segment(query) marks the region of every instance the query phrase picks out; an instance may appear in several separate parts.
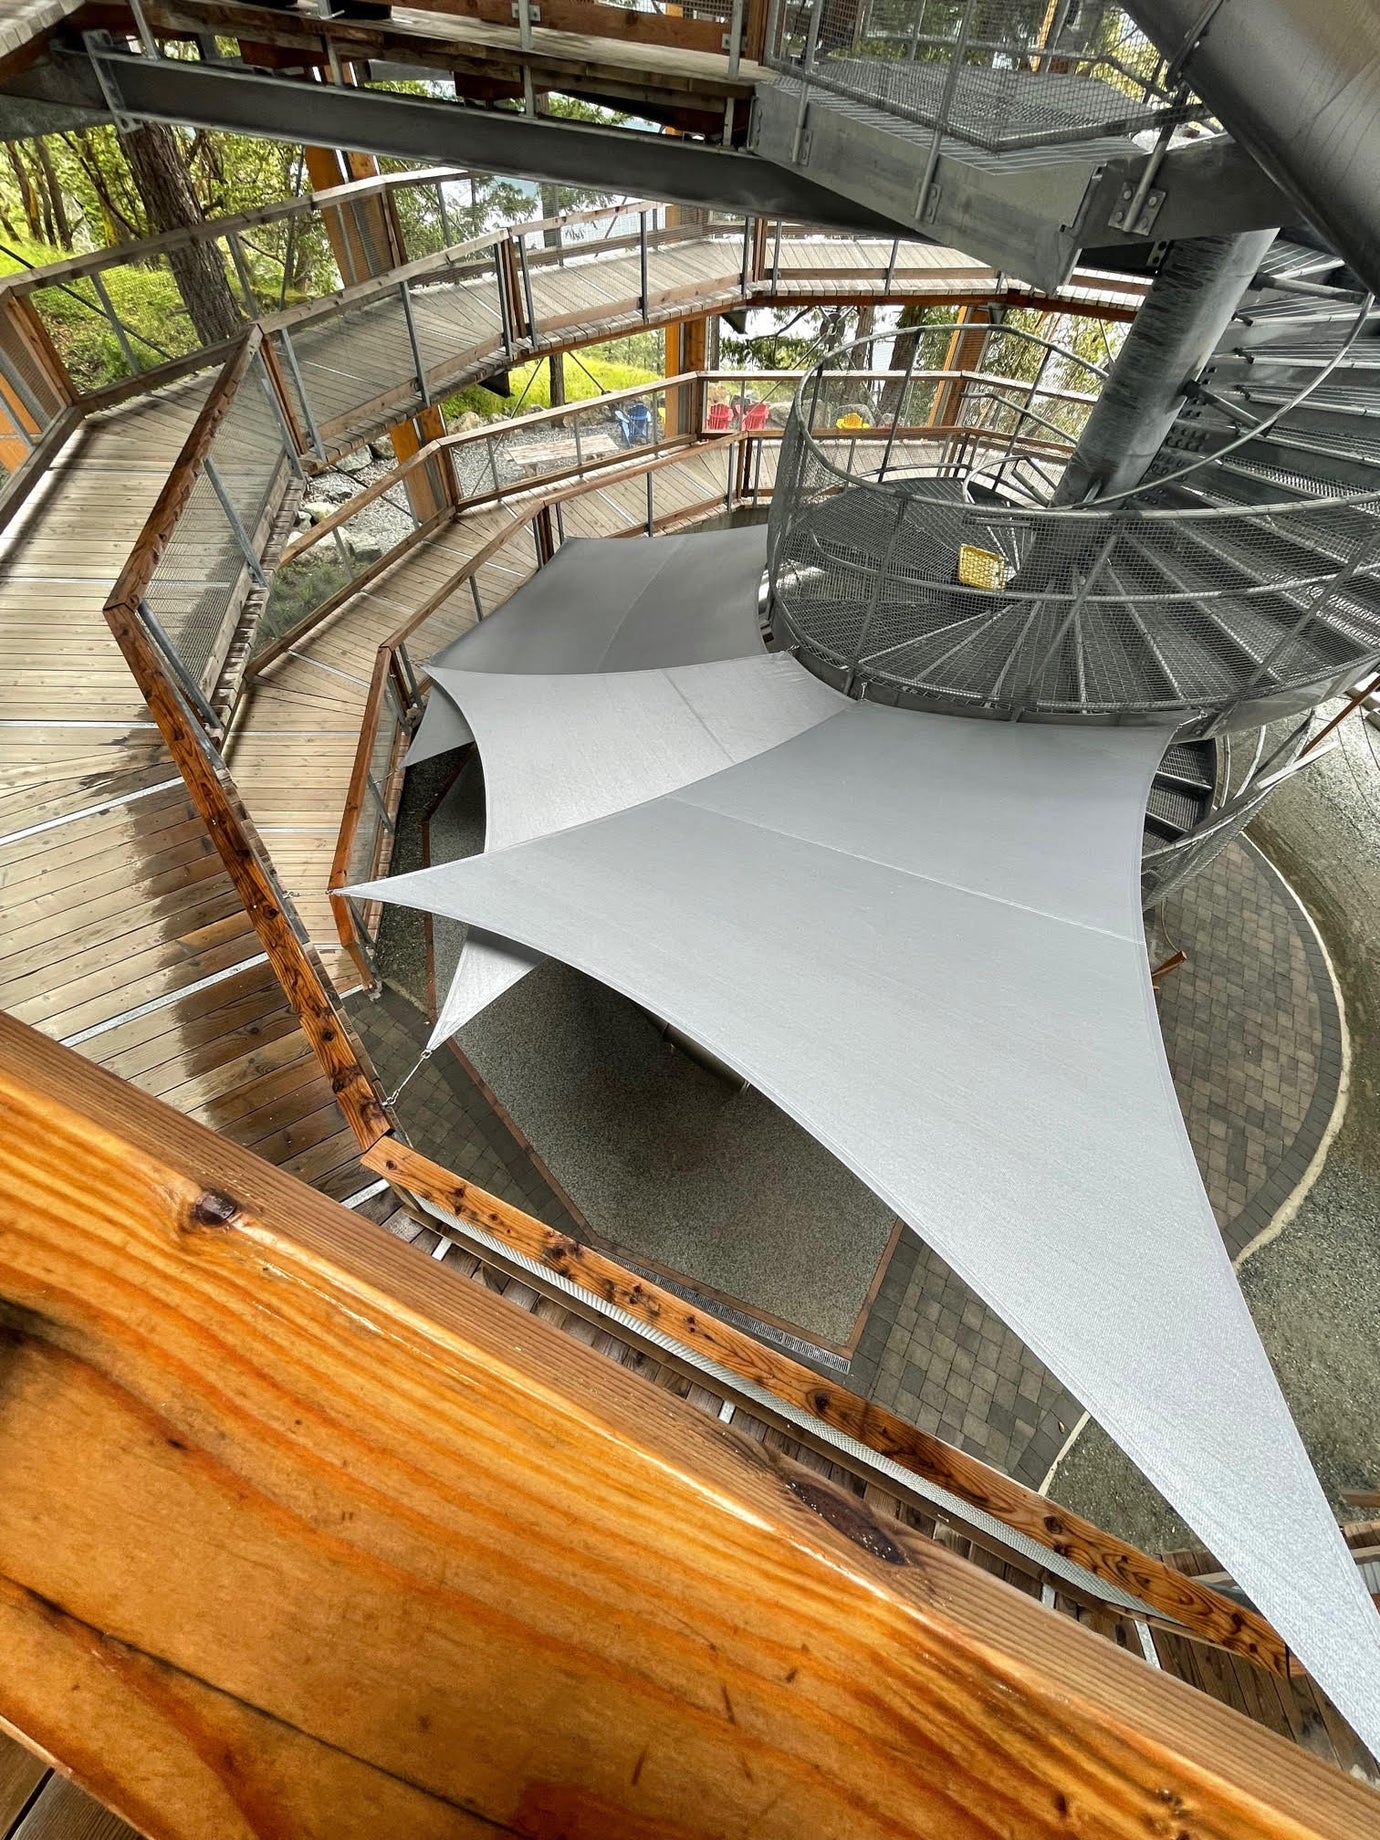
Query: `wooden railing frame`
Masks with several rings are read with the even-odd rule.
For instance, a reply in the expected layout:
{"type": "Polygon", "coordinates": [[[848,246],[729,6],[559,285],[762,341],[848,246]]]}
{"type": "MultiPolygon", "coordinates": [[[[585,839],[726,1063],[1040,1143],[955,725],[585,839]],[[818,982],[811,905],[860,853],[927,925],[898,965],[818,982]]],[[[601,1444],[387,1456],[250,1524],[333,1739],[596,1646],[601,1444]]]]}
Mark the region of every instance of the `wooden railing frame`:
{"type": "Polygon", "coordinates": [[[392,1127],[379,1087],[313,949],[306,940],[228,772],[146,626],[141,608],[155,570],[191,495],[213,441],[258,350],[262,332],[254,326],[213,385],[106,604],[105,617],[255,929],[306,1036],[330,1080],[338,1105],[362,1145],[375,1141],[392,1127]]]}
{"type": "Polygon", "coordinates": [[[264,224],[299,217],[305,217],[378,193],[434,185],[439,181],[465,178],[466,170],[447,166],[377,175],[235,213],[217,216],[178,229],[72,256],[33,269],[16,271],[0,276],[0,295],[27,296],[37,291],[131,263],[142,263],[198,242],[215,241],[264,224]]]}
{"type": "Polygon", "coordinates": [[[778,1398],[1085,1569],[1092,1577],[1110,1580],[1175,1625],[1176,1631],[1241,1654],[1286,1680],[1298,1668],[1270,1624],[1201,1582],[1130,1546],[967,1453],[931,1435],[613,1261],[593,1247],[561,1233],[439,1165],[392,1136],[365,1151],[362,1161],[397,1187],[448,1216],[469,1223],[552,1274],[569,1281],[778,1398]]]}
{"type": "MultiPolygon", "coordinates": [[[[462,385],[500,354],[513,361],[559,345],[597,342],[600,334],[564,341],[561,336],[579,327],[578,315],[530,327],[514,249],[535,233],[666,210],[654,201],[630,200],[623,204],[567,213],[484,233],[327,295],[259,318],[256,323],[269,333],[316,324],[382,298],[404,282],[425,281],[476,258],[476,277],[489,271],[477,261],[491,251],[508,258],[496,264],[501,313],[520,334],[509,351],[498,338],[458,366],[434,366],[426,381],[431,394],[462,385]]],[[[29,297],[44,288],[201,241],[214,240],[261,223],[326,210],[378,192],[433,184],[457,171],[447,168],[374,177],[243,213],[0,278],[0,305],[8,293],[18,310],[31,310],[29,297]]],[[[737,285],[710,301],[691,286],[667,288],[649,302],[628,302],[628,311],[641,304],[643,322],[658,325],[726,306],[741,298],[775,299],[775,289],[792,278],[774,267],[767,254],[777,220],[743,218],[703,227],[669,222],[648,232],[649,249],[703,237],[730,242],[746,235],[750,253],[737,285]]],[[[93,406],[109,404],[221,362],[230,346],[201,348],[80,397],[93,406]]],[[[611,248],[637,246],[641,233],[597,242],[578,241],[528,252],[528,269],[593,258],[611,248]]],[[[1052,301],[1012,288],[1003,297],[1019,304],[1115,318],[1133,316],[1134,307],[1076,301],[1052,301]]],[[[402,385],[321,429],[334,442],[374,407],[373,422],[409,398],[407,384],[402,385]]],[[[923,285],[946,277],[935,271],[914,271],[894,296],[962,305],[969,297],[923,285]]],[[[992,286],[973,290],[973,300],[991,299],[992,286]]],[[[833,287],[829,298],[855,298],[833,287]]],[[[871,290],[857,294],[859,301],[876,299],[871,290]]],[[[854,271],[839,269],[839,280],[854,271]]],[[[819,270],[814,279],[831,279],[819,270]]]]}
{"type": "Polygon", "coordinates": [[[788,1461],[493,1295],[70,1051],[0,1016],[0,1264],[4,1280],[5,1411],[0,1417],[0,1720],[154,1840],[242,1840],[271,1831],[317,1840],[496,1832],[601,1840],[717,1840],[751,1822],[766,1840],[927,1840],[951,1836],[1193,1834],[1207,1840],[1355,1840],[1375,1833],[1375,1792],[869,1507],[864,1497],[788,1461]]]}

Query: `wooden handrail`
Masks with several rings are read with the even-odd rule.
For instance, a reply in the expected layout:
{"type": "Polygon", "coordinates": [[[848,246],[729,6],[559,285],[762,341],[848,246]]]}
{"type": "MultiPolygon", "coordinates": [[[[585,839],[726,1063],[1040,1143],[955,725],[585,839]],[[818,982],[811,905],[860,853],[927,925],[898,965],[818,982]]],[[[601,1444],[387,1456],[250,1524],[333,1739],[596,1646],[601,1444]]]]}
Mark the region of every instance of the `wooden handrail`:
{"type": "Polygon", "coordinates": [[[1078,1833],[1090,1840],[1189,1833],[1207,1840],[1361,1840],[1376,1833],[1375,1792],[908,1528],[531,1316],[53,1042],[0,1016],[0,1262],[5,1387],[0,1446],[0,1719],[155,1840],[241,1840],[274,1832],[312,1840],[447,1840],[478,1831],[581,1840],[714,1840],[751,1830],[769,1840],[928,1840],[1078,1833]]]}
{"type": "MultiPolygon", "coordinates": [[[[448,433],[430,442],[378,480],[349,499],[285,547],[278,566],[286,566],[310,548],[439,453],[502,438],[507,431],[528,432],[552,423],[568,422],[581,411],[591,411],[654,394],[672,393],[694,386],[701,374],[679,373],[660,380],[616,390],[477,429],[448,433]]],[[[461,510],[489,501],[495,495],[487,492],[470,496],[457,508],[461,510]]],[[[568,476],[564,473],[521,482],[513,490],[522,490],[549,477],[568,476]]]]}
{"type": "Polygon", "coordinates": [[[238,345],[213,384],[113,588],[108,606],[130,604],[136,611],[147,590],[159,560],[185,508],[219,426],[233,404],[240,385],[258,351],[263,336],[260,326],[252,325],[238,345]]]}
{"type": "Polygon", "coordinates": [[[122,599],[106,606],[106,618],[198,812],[208,830],[285,994],[331,1086],[340,1111],[364,1148],[392,1127],[383,1096],[313,948],[306,943],[230,775],[170,676],[138,613],[137,603],[122,599]]]}
{"type": "Polygon", "coordinates": [[[1292,1671],[1289,1650],[1266,1620],[953,1446],[933,1437],[765,1344],[463,1179],[390,1135],[369,1148],[361,1161],[419,1199],[488,1233],[521,1254],[800,1409],[1101,1578],[1109,1580],[1205,1642],[1241,1654],[1286,1679],[1292,1671]]]}
{"type": "MultiPolygon", "coordinates": [[[[327,887],[333,893],[349,880],[350,864],[359,823],[366,804],[374,750],[394,657],[390,648],[381,645],[377,653],[361,721],[360,735],[353,763],[327,887]]],[[[332,899],[331,906],[341,944],[354,958],[367,985],[377,980],[343,902],[332,899]]]]}
{"type": "Polygon", "coordinates": [[[259,346],[261,331],[253,326],[212,387],[105,605],[105,616],[204,824],[211,836],[307,1038],[327,1074],[342,1112],[362,1145],[374,1142],[391,1124],[379,1088],[314,953],[294,925],[290,909],[233,782],[187,702],[144,622],[142,603],[159,560],[193,490],[203,462],[259,346]]]}

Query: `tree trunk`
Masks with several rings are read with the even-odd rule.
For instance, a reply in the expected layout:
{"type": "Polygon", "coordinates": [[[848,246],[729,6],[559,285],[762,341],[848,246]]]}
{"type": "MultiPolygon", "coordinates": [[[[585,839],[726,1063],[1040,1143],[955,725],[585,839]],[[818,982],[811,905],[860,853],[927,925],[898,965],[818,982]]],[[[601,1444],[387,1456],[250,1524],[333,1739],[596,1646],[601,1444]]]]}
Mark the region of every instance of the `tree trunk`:
{"type": "Polygon", "coordinates": [[[7,141],[5,149],[7,157],[14,175],[30,238],[36,242],[42,240],[42,228],[38,210],[37,199],[31,176],[24,164],[17,148],[13,143],[7,141]]]}
{"type": "MultiPolygon", "coordinates": [[[[163,123],[147,123],[118,137],[155,234],[172,231],[204,223],[204,216],[184,164],[181,147],[172,128],[163,123]]],[[[202,341],[211,345],[239,335],[245,324],[233,298],[219,250],[212,241],[199,239],[169,253],[170,266],[192,323],[202,341]]]]}
{"type": "Polygon", "coordinates": [[[62,188],[44,139],[40,137],[33,142],[36,159],[41,170],[54,230],[53,240],[61,249],[72,250],[73,238],[62,188]]]}

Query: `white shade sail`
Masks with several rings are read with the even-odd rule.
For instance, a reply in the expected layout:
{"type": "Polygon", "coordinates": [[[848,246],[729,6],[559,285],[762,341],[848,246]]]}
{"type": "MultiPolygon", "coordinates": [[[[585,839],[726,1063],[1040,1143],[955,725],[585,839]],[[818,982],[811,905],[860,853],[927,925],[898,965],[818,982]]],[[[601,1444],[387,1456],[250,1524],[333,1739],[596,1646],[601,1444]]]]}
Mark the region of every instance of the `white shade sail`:
{"type": "Polygon", "coordinates": [[[1184,1515],[1372,1747],[1380,1746],[1380,1622],[1338,1533],[1252,1323],[1203,1191],[1163,1053],[1138,909],[1144,800],[1169,732],[986,723],[836,701],[835,713],[769,751],[593,822],[353,891],[442,913],[571,964],[662,1016],[737,1070],[829,1148],[953,1266],[1071,1389],[1184,1515]]]}
{"type": "MultiPolygon", "coordinates": [[[[719,703],[725,749],[707,752],[682,696],[667,685],[659,703],[608,688],[621,673],[747,659],[764,662],[757,601],[766,560],[766,530],[762,527],[647,538],[568,539],[549,562],[493,615],[473,628],[430,663],[434,689],[407,758],[408,766],[477,740],[485,769],[486,849],[517,842],[607,813],[717,769],[797,731],[768,719],[764,735],[754,742],[749,731],[766,704],[747,690],[735,693],[725,679],[703,688],[703,697],[719,703]],[[554,687],[572,676],[583,680],[562,697],[554,687]]],[[[442,1043],[539,963],[542,956],[476,931],[469,933],[428,1045],[442,1043]]],[[[798,696],[827,695],[807,674],[782,660],[807,687],[798,696]]]]}
{"type": "MultiPolygon", "coordinates": [[[[656,537],[566,539],[552,559],[492,615],[481,621],[428,663],[465,672],[556,674],[627,671],[703,663],[761,653],[757,595],[766,565],[766,528],[760,525],[735,530],[656,537]]],[[[474,739],[452,698],[433,696],[407,756],[410,766],[474,739]]]]}
{"type": "MultiPolygon", "coordinates": [[[[654,671],[552,676],[464,673],[436,667],[436,684],[465,712],[475,734],[485,770],[486,850],[500,849],[590,821],[685,785],[760,753],[834,714],[846,701],[785,654],[754,657],[654,671]]],[[[468,938],[428,1045],[441,1043],[540,962],[540,956],[490,937],[468,938]]]]}

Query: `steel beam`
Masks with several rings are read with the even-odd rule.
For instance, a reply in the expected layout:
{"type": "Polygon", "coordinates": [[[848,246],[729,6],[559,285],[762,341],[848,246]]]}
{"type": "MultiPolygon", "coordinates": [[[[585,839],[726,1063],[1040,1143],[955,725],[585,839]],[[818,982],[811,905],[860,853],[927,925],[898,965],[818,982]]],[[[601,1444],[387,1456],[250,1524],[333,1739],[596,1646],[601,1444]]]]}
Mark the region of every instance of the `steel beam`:
{"type": "Polygon", "coordinates": [[[1227,0],[1205,7],[1204,0],[1126,0],[1128,10],[1161,50],[1308,218],[1318,225],[1372,289],[1380,289],[1380,11],[1371,0],[1227,0]]]}
{"type": "MultiPolygon", "coordinates": [[[[309,83],[283,76],[92,49],[125,109],[136,119],[172,121],[256,136],[326,145],[604,190],[624,191],[632,175],[640,192],[672,202],[793,219],[848,231],[893,236],[895,221],[754,155],[674,137],[360,89],[309,83]]],[[[12,95],[109,116],[109,109],[91,59],[65,52],[20,73],[0,96],[0,119],[12,95]]]]}

